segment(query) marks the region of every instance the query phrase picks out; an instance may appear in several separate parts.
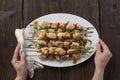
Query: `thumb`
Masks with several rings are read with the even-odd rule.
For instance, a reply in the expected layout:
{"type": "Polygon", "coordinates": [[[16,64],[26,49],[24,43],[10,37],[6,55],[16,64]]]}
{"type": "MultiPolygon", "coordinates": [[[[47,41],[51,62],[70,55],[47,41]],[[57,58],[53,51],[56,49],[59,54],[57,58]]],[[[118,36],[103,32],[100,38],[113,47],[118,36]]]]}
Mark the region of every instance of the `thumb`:
{"type": "Polygon", "coordinates": [[[101,48],[99,42],[98,42],[96,46],[97,46],[97,49],[96,54],[99,53],[101,53],[101,48]]]}

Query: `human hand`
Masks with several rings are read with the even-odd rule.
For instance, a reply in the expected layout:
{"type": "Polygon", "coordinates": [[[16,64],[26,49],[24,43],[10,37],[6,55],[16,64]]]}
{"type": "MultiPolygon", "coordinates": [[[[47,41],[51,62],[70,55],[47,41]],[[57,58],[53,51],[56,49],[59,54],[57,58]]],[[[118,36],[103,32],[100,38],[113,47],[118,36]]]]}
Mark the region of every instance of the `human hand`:
{"type": "Polygon", "coordinates": [[[104,69],[112,56],[112,54],[106,44],[100,39],[98,44],[97,45],[97,49],[95,57],[94,61],[95,59],[95,64],[96,68],[104,70],[104,69]]]}
{"type": "Polygon", "coordinates": [[[20,48],[20,44],[18,43],[14,52],[14,54],[11,62],[17,73],[17,76],[15,80],[26,80],[26,79],[28,72],[26,60],[26,56],[24,52],[21,53],[21,55],[19,55],[20,48]]]}

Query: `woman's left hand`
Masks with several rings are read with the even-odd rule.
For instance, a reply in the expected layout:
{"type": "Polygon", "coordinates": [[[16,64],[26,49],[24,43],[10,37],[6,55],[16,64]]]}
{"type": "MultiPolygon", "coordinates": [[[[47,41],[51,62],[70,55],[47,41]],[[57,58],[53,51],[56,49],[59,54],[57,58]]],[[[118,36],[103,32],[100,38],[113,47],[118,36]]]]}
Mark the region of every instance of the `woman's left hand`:
{"type": "Polygon", "coordinates": [[[26,56],[24,52],[21,53],[21,55],[19,55],[20,49],[20,44],[18,43],[14,52],[14,54],[11,62],[17,73],[17,76],[15,80],[26,80],[28,72],[28,70],[26,60],[26,56]]]}

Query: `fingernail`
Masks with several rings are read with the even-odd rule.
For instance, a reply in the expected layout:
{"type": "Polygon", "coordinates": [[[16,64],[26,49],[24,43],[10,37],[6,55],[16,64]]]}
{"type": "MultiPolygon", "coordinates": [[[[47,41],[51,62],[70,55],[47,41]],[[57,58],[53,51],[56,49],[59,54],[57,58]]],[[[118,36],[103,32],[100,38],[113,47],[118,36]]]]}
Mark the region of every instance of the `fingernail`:
{"type": "Polygon", "coordinates": [[[23,53],[24,51],[22,48],[20,52],[23,53]]]}
{"type": "Polygon", "coordinates": [[[21,52],[24,53],[24,51],[21,52]]]}
{"type": "Polygon", "coordinates": [[[26,56],[25,52],[23,51],[21,55],[24,56],[25,55],[26,56]]]}

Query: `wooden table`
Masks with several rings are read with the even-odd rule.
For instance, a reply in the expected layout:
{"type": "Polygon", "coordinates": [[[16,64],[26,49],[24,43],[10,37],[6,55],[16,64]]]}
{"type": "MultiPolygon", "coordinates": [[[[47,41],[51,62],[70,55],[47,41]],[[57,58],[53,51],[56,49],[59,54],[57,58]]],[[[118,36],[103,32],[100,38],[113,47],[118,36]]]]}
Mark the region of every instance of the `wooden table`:
{"type": "MultiPolygon", "coordinates": [[[[12,80],[15,78],[16,74],[14,69],[11,64],[11,60],[13,55],[14,49],[17,43],[16,39],[14,35],[14,32],[16,28],[23,28],[33,20],[37,18],[46,14],[53,13],[69,13],[77,15],[82,17],[86,19],[92,23],[95,26],[99,33],[101,38],[104,40],[111,50],[113,54],[113,56],[111,60],[107,66],[105,72],[104,80],[120,80],[120,59],[119,61],[120,53],[120,21],[120,1],[118,0],[0,0],[0,55],[0,80],[12,80]]],[[[90,59],[79,65],[73,67],[63,68],[54,68],[45,66],[45,68],[41,71],[35,71],[35,74],[33,79],[28,78],[28,80],[91,80],[92,77],[94,72],[94,57],[93,55],[90,59]]]]}

